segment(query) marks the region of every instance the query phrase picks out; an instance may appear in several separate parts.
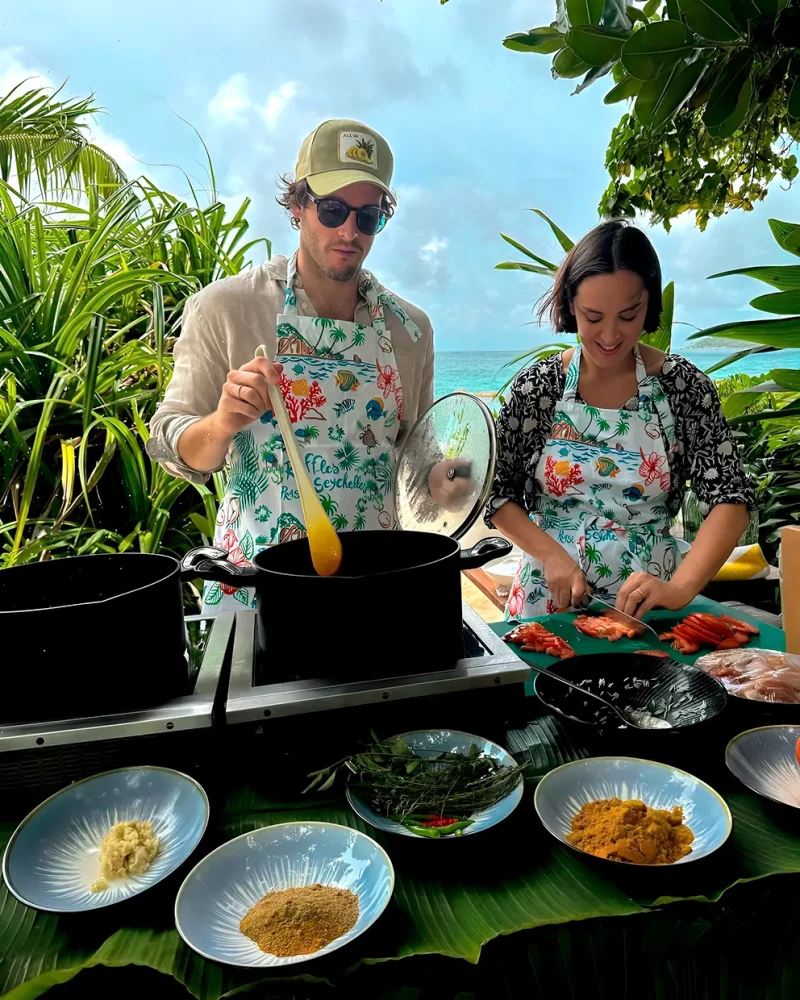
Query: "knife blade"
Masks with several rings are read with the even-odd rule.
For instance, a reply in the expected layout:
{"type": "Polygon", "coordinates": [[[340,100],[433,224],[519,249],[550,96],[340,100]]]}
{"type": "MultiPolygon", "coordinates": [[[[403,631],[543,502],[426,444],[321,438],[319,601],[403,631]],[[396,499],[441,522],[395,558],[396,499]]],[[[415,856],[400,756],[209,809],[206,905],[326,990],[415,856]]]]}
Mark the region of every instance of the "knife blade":
{"type": "Polygon", "coordinates": [[[593,593],[584,599],[583,609],[594,610],[600,610],[597,608],[593,608],[592,605],[597,604],[601,606],[606,617],[623,622],[636,628],[637,632],[648,631],[659,640],[658,633],[647,623],[626,614],[617,609],[615,605],[600,597],[593,593]]]}

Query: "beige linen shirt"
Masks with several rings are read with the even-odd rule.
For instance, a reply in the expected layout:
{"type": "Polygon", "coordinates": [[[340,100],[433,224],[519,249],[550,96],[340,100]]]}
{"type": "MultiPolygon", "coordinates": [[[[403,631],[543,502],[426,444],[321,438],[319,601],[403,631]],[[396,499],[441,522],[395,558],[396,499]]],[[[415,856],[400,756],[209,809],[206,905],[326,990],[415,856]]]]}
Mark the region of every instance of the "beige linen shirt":
{"type": "MultiPolygon", "coordinates": [[[[208,481],[210,474],[195,471],[182,462],[176,446],[187,426],[216,410],[227,373],[253,360],[257,346],[265,344],[271,357],[275,355],[277,318],[284,310],[288,259],[280,256],[239,275],[214,282],[190,298],[185,305],[180,334],[174,346],[174,372],[162,402],[150,423],[151,436],[146,452],[172,474],[199,484],[208,481]]],[[[390,308],[384,307],[385,323],[392,342],[403,390],[403,418],[398,436],[398,445],[415,421],[433,403],[434,346],[430,320],[424,312],[395,295],[398,302],[423,333],[416,343],[390,308]]],[[[294,287],[299,315],[317,316],[298,275],[294,287]]],[[[372,323],[363,297],[356,308],[355,321],[367,325],[372,323]]]]}

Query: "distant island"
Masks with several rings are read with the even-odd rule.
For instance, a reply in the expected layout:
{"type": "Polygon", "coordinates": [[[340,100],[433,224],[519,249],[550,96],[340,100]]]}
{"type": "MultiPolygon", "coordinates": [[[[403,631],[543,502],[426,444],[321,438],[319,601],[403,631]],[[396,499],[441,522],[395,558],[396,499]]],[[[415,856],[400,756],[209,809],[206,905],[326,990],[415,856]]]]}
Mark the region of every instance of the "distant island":
{"type": "Polygon", "coordinates": [[[752,343],[724,338],[710,337],[706,337],[695,341],[691,341],[681,344],[673,344],[673,350],[716,350],[732,352],[751,348],[758,345],[752,343]]]}

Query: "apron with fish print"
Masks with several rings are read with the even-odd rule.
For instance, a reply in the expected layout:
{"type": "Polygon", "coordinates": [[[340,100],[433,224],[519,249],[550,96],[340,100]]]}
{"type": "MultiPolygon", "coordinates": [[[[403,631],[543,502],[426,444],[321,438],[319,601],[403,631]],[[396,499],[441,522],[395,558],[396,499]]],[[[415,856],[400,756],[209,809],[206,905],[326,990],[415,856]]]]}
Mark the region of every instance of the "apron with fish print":
{"type": "MultiPolygon", "coordinates": [[[[562,546],[582,570],[592,590],[614,596],[624,581],[634,572],[646,572],[664,581],[673,577],[678,561],[678,547],[669,533],[668,495],[670,490],[669,452],[676,447],[672,414],[657,377],[648,375],[637,347],[635,354],[638,395],[619,411],[591,407],[578,398],[581,346],[575,349],[568,371],[563,399],[556,405],[550,437],[546,443],[536,470],[537,501],[531,519],[562,546]]],[[[541,561],[523,553],[506,605],[506,619],[528,620],[560,610],[549,592],[541,561]]]]}
{"type": "MultiPolygon", "coordinates": [[[[402,388],[389,332],[385,325],[384,308],[392,310],[415,342],[422,333],[396,301],[368,272],[362,272],[359,289],[367,304],[372,325],[299,315],[293,286],[296,270],[296,255],[289,261],[284,313],[277,317],[277,361],[283,365],[280,387],[311,481],[336,531],[396,528],[393,486],[396,439],[403,411],[402,388]]],[[[249,566],[254,556],[270,545],[306,536],[299,493],[273,412],[269,411],[234,437],[226,492],[217,514],[214,544],[227,551],[230,563],[249,566]]],[[[214,583],[205,585],[203,614],[255,607],[255,590],[214,583]]]]}

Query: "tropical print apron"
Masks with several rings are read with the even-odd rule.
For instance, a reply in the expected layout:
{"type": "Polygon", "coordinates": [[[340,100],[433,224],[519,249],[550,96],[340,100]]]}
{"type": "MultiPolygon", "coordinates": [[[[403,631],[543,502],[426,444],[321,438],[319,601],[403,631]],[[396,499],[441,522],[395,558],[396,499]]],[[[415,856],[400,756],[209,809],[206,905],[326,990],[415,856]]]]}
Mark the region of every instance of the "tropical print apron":
{"type": "MultiPolygon", "coordinates": [[[[637,346],[635,355],[638,395],[619,411],[589,406],[578,398],[581,346],[575,350],[567,373],[564,394],[555,411],[550,437],[545,444],[536,472],[536,507],[530,518],[565,549],[582,570],[592,590],[614,596],[624,581],[634,572],[646,572],[664,581],[672,578],[678,562],[678,547],[669,533],[667,499],[670,488],[668,452],[676,447],[672,414],[657,377],[648,375],[637,346]]],[[[541,561],[524,553],[519,565],[506,607],[506,619],[529,620],[559,610],[548,589],[541,561]]]]}
{"type": "MultiPolygon", "coordinates": [[[[402,389],[391,340],[384,318],[384,307],[392,309],[415,342],[422,333],[390,294],[381,288],[367,271],[361,274],[359,290],[367,304],[372,325],[299,315],[293,287],[296,273],[296,255],[289,261],[284,313],[277,317],[277,348],[275,361],[283,364],[280,389],[302,451],[307,472],[334,527],[339,531],[397,527],[393,495],[394,447],[403,411],[402,389]]],[[[267,410],[260,419],[238,433],[233,441],[226,493],[218,511],[214,541],[235,565],[247,565],[267,546],[306,536],[299,494],[274,414],[267,410]]],[[[203,614],[255,607],[255,590],[216,583],[205,586],[203,614]]]]}

